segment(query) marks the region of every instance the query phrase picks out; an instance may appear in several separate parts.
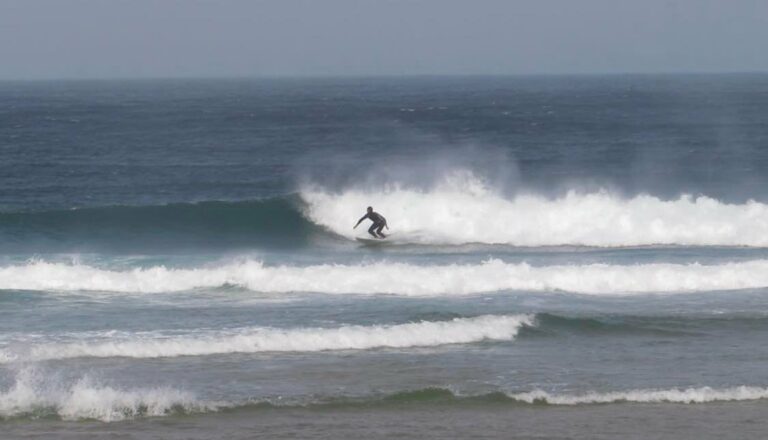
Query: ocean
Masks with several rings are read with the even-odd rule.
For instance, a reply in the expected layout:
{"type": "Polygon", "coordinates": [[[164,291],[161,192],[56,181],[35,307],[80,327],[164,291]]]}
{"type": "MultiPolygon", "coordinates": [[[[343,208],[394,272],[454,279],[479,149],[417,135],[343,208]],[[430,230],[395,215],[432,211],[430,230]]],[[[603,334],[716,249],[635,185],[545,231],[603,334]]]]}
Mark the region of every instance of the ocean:
{"type": "Polygon", "coordinates": [[[17,439],[483,438],[492,439],[763,439],[768,431],[768,121],[768,74],[724,75],[656,75],[53,81],[0,81],[0,438],[17,439]],[[355,240],[367,236],[368,221],[352,229],[369,205],[387,218],[391,237],[374,246],[355,240]]]}

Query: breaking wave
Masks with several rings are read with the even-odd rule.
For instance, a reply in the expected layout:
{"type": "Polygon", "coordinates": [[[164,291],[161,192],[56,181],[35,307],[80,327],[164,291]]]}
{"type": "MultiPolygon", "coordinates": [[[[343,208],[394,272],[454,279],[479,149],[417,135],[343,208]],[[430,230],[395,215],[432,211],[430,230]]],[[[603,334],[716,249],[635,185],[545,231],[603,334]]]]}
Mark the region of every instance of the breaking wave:
{"type": "Polygon", "coordinates": [[[168,387],[127,389],[100,384],[86,376],[66,385],[58,378],[49,376],[33,368],[27,368],[17,373],[14,381],[7,390],[0,390],[0,418],[37,417],[53,416],[66,420],[90,419],[110,422],[145,416],[161,416],[178,413],[202,412],[216,410],[220,404],[200,402],[193,394],[168,387]]]}
{"type": "Polygon", "coordinates": [[[431,322],[427,321],[395,325],[355,326],[344,326],[336,328],[314,328],[280,329],[254,327],[215,331],[196,331],[182,336],[171,336],[158,332],[128,333],[110,331],[99,335],[69,335],[57,338],[58,341],[27,346],[21,352],[8,349],[0,349],[0,361],[35,361],[81,357],[117,357],[148,358],[209,355],[232,353],[286,352],[307,352],[331,350],[361,350],[379,348],[429,347],[450,344],[472,343],[487,340],[506,341],[514,339],[521,327],[534,325],[534,317],[530,315],[498,316],[487,315],[471,318],[458,318],[448,321],[431,322]]]}
{"type": "Polygon", "coordinates": [[[465,295],[506,290],[545,292],[550,291],[611,295],[732,290],[768,287],[768,260],[755,260],[714,265],[661,263],[629,265],[591,264],[583,265],[532,266],[526,263],[514,264],[495,259],[490,259],[478,264],[422,265],[389,262],[355,265],[328,264],[309,266],[265,266],[261,261],[247,260],[215,267],[188,269],[175,269],[158,266],[120,271],[101,269],[86,265],[54,263],[35,261],[0,268],[0,290],[89,291],[154,293],[183,291],[232,285],[264,293],[315,292],[333,294],[389,294],[415,296],[465,295]]]}
{"type": "Polygon", "coordinates": [[[532,194],[505,195],[471,172],[457,171],[445,174],[433,187],[415,189],[396,184],[383,185],[377,190],[354,189],[335,192],[316,187],[306,187],[296,194],[259,200],[235,202],[213,201],[152,206],[113,206],[53,211],[0,213],[0,238],[7,249],[16,251],[57,252],[115,250],[127,252],[199,248],[304,247],[327,235],[351,239],[366,232],[360,228],[353,231],[352,227],[369,204],[387,217],[390,226],[400,242],[422,245],[498,244],[523,247],[565,246],[622,247],[659,245],[768,247],[768,204],[752,201],[739,204],[726,203],[707,196],[683,195],[671,201],[645,194],[627,198],[605,191],[583,193],[572,191],[560,197],[548,197],[532,194]]]}
{"type": "Polygon", "coordinates": [[[768,247],[768,204],[752,201],[742,204],[728,204],[709,197],[684,195],[675,200],[664,200],[646,194],[626,199],[605,191],[584,194],[573,191],[560,198],[550,198],[534,195],[520,195],[508,198],[494,190],[482,179],[468,171],[447,173],[438,185],[428,190],[409,189],[398,185],[388,185],[377,191],[351,190],[335,193],[316,188],[307,188],[299,194],[307,205],[307,216],[315,223],[341,236],[354,237],[352,226],[368,204],[385,215],[392,229],[401,239],[420,244],[451,244],[480,243],[533,246],[577,245],[603,247],[618,247],[650,245],[741,246],[768,247]]]}
{"type": "Polygon", "coordinates": [[[189,393],[168,387],[131,389],[100,385],[86,376],[67,385],[47,378],[33,369],[29,368],[20,372],[7,390],[0,390],[0,419],[52,417],[68,420],[98,420],[104,422],[114,422],[134,418],[210,412],[241,408],[256,410],[263,408],[284,409],[300,408],[329,409],[340,407],[366,407],[443,404],[456,405],[498,404],[567,406],[644,403],[697,404],[752,401],[768,399],[768,387],[740,386],[720,388],[698,387],[662,389],[638,389],[622,391],[564,394],[552,393],[537,389],[529,392],[513,393],[496,392],[482,395],[460,395],[444,388],[429,388],[400,392],[384,396],[362,396],[355,398],[340,398],[316,396],[305,399],[299,398],[279,403],[268,397],[228,402],[204,401],[189,393]]]}

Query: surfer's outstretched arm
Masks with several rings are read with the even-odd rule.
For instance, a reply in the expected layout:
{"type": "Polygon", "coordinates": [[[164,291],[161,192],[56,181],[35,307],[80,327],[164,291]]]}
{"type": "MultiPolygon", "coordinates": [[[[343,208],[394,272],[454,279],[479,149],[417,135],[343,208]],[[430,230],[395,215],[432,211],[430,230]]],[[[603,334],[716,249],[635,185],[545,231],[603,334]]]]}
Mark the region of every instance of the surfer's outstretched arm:
{"type": "Polygon", "coordinates": [[[370,216],[367,214],[362,217],[361,217],[353,228],[354,229],[364,220],[370,216]]]}

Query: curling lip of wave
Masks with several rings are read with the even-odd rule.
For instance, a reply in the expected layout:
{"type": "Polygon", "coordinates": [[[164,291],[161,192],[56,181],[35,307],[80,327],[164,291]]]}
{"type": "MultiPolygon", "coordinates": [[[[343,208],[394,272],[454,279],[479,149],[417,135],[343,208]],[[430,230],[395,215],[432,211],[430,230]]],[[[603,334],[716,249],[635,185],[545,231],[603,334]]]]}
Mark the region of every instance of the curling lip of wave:
{"type": "Polygon", "coordinates": [[[768,246],[768,204],[751,201],[744,204],[728,204],[709,197],[684,195],[676,200],[664,200],[648,195],[624,199],[605,191],[583,194],[572,191],[563,197],[552,199],[534,195],[521,195],[508,199],[489,188],[483,180],[467,172],[446,173],[441,182],[429,191],[419,191],[394,185],[379,191],[350,190],[334,194],[317,188],[306,188],[299,194],[306,204],[306,216],[315,223],[339,235],[352,238],[351,222],[362,209],[371,204],[387,217],[392,228],[404,240],[419,244],[451,244],[482,243],[521,246],[550,246],[569,245],[607,247],[619,247],[651,245],[752,246],[768,246]]]}
{"type": "Polygon", "coordinates": [[[530,315],[519,315],[505,316],[486,315],[472,318],[456,318],[449,321],[422,322],[383,326],[344,326],[337,328],[301,328],[297,329],[245,328],[222,331],[195,332],[185,336],[169,336],[152,332],[117,335],[111,333],[95,340],[60,341],[33,345],[21,353],[9,352],[9,349],[0,350],[0,359],[23,361],[34,361],[83,357],[121,357],[148,358],[186,356],[196,356],[231,353],[288,352],[305,352],[335,350],[361,350],[379,348],[397,348],[424,347],[477,342],[487,340],[506,341],[514,339],[521,327],[534,325],[534,317],[530,315]]]}
{"type": "Polygon", "coordinates": [[[234,285],[264,293],[315,292],[331,294],[389,294],[415,296],[465,295],[506,290],[529,291],[560,291],[584,294],[601,294],[610,295],[710,291],[760,288],[768,286],[768,260],[755,260],[714,265],[661,263],[628,265],[589,264],[585,265],[531,266],[525,263],[511,264],[494,258],[478,264],[423,266],[400,263],[376,263],[375,268],[370,265],[342,265],[328,264],[302,267],[286,266],[264,266],[260,261],[248,260],[210,268],[186,269],[171,269],[160,266],[122,271],[113,271],[86,266],[37,261],[0,268],[0,289],[10,290],[134,292],[147,293],[174,292],[234,285]]]}

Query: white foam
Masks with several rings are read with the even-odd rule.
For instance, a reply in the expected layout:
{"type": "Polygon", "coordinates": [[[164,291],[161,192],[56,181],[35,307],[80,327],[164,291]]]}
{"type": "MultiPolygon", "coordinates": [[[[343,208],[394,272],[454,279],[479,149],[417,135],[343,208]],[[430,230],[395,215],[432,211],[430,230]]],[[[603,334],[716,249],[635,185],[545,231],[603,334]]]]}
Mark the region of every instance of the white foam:
{"type": "Polygon", "coordinates": [[[659,403],[663,402],[676,403],[705,403],[723,401],[738,401],[768,399],[768,388],[743,386],[729,388],[717,389],[706,387],[660,390],[634,390],[602,393],[590,392],[582,394],[566,395],[551,394],[541,390],[523,393],[507,394],[510,398],[523,402],[532,403],[541,402],[556,405],[598,404],[624,402],[649,403],[659,403]]]}
{"type": "Polygon", "coordinates": [[[550,291],[611,295],[688,292],[744,289],[768,287],[768,259],[712,265],[690,264],[659,264],[613,265],[601,264],[548,266],[538,267],[523,263],[513,264],[491,259],[478,264],[420,265],[381,262],[370,265],[319,265],[302,267],[284,266],[268,267],[258,261],[248,260],[216,267],[193,269],[170,269],[162,266],[124,271],[111,271],[83,265],[34,261],[27,264],[0,268],[0,289],[44,290],[49,291],[95,291],[152,293],[184,291],[199,288],[211,288],[233,285],[264,293],[315,292],[334,294],[387,294],[421,296],[464,295],[509,290],[545,292],[550,291]]]}
{"type": "Polygon", "coordinates": [[[86,376],[66,385],[30,367],[18,373],[13,384],[6,391],[0,391],[0,418],[5,418],[36,414],[54,414],[66,420],[93,419],[109,422],[122,420],[139,416],[162,416],[176,411],[193,412],[212,410],[217,409],[217,404],[200,402],[190,393],[166,387],[137,389],[123,389],[97,384],[86,376]]]}
{"type": "Polygon", "coordinates": [[[351,228],[369,204],[386,216],[392,230],[397,232],[399,239],[424,244],[490,243],[524,246],[580,245],[605,247],[667,244],[675,245],[768,246],[768,205],[752,201],[744,204],[727,204],[706,196],[695,197],[688,195],[669,201],[646,195],[625,199],[605,191],[584,194],[573,192],[555,199],[532,195],[519,195],[513,198],[506,198],[492,189],[481,179],[466,171],[446,173],[442,181],[431,190],[415,190],[392,185],[378,191],[354,190],[333,193],[309,187],[300,193],[307,206],[306,214],[310,220],[342,236],[352,238],[356,233],[351,228]]]}
{"type": "Polygon", "coordinates": [[[472,318],[457,318],[449,321],[412,323],[386,326],[344,326],[336,328],[320,328],[278,329],[254,327],[217,331],[197,331],[188,335],[172,336],[152,332],[136,333],[107,333],[95,340],[90,332],[82,337],[67,334],[67,338],[76,342],[63,342],[60,336],[56,342],[29,344],[22,353],[13,353],[9,347],[0,351],[0,359],[19,361],[34,361],[80,357],[122,357],[147,358],[208,355],[230,353],[285,352],[306,352],[330,350],[360,350],[378,348],[394,348],[425,347],[476,342],[486,340],[512,340],[523,325],[533,325],[534,317],[529,315],[499,316],[486,315],[472,318]]]}

